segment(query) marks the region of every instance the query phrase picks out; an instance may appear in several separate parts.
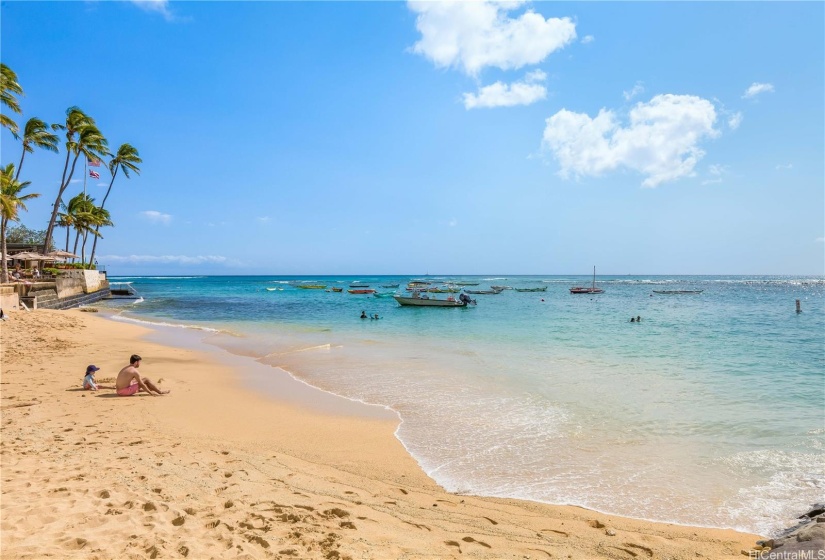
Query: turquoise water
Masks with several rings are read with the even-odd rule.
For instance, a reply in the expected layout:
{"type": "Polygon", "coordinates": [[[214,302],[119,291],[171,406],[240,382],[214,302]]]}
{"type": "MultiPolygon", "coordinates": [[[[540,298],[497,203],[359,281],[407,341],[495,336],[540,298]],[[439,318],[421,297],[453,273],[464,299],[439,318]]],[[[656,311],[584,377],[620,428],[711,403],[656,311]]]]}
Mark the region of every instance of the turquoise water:
{"type": "Polygon", "coordinates": [[[790,524],[809,504],[825,498],[825,279],[818,277],[622,276],[597,279],[604,295],[569,295],[568,287],[589,284],[589,277],[426,277],[433,282],[452,280],[480,282],[467,289],[484,289],[493,284],[527,287],[547,286],[547,292],[529,293],[507,290],[497,295],[475,295],[479,305],[462,309],[402,308],[391,298],[347,294],[346,287],[354,281],[377,285],[408,282],[410,277],[140,277],[111,279],[131,282],[144,298],[137,303],[114,302],[120,318],[203,328],[206,342],[287,370],[304,381],[337,394],[395,409],[403,421],[396,434],[430,477],[452,491],[579,505],[610,513],[685,524],[735,528],[767,535],[790,524]],[[301,280],[345,287],[342,293],[294,288],[301,280]],[[657,295],[651,290],[704,290],[696,295],[657,295]],[[358,319],[361,310],[382,316],[379,321],[358,319]],[[803,312],[796,314],[794,300],[800,299],[803,312]],[[638,314],[642,323],[628,322],[638,314]]]}

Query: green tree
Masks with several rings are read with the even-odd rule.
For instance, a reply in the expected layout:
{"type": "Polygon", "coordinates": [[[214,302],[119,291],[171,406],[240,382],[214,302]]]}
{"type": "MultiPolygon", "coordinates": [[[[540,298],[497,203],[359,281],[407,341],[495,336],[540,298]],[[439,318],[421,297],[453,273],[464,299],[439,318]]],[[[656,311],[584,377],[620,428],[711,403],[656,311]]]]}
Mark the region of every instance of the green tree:
{"type": "Polygon", "coordinates": [[[45,241],[47,246],[51,243],[54,227],[64,192],[70,182],[76,167],[77,160],[82,155],[88,159],[102,159],[109,154],[108,147],[108,142],[97,127],[94,120],[77,107],[71,107],[67,110],[66,125],[55,125],[55,128],[66,131],[66,148],[67,154],[59,191],[54,203],[45,241]],[[68,167],[71,159],[71,168],[68,167]]]}
{"type": "Polygon", "coordinates": [[[0,259],[2,263],[0,278],[3,283],[8,282],[8,275],[6,229],[9,221],[19,221],[19,209],[26,210],[25,201],[41,196],[37,193],[21,194],[29,186],[30,182],[21,182],[15,179],[15,173],[14,164],[9,164],[4,168],[0,168],[0,259]]]}
{"type": "Polygon", "coordinates": [[[10,243],[17,243],[35,245],[42,245],[45,238],[45,230],[33,230],[21,224],[20,225],[8,227],[6,231],[6,240],[10,243]]]}
{"type": "MultiPolygon", "coordinates": [[[[129,144],[122,144],[118,149],[115,155],[110,161],[108,166],[112,176],[109,187],[99,208],[103,209],[110,193],[116,176],[119,170],[122,169],[125,176],[129,178],[130,171],[140,175],[140,170],[138,165],[142,163],[138,150],[129,144]]],[[[93,263],[96,250],[97,241],[100,236],[95,234],[92,250],[90,257],[90,263],[93,263]]]]}
{"type": "MultiPolygon", "coordinates": [[[[23,90],[18,81],[16,73],[3,63],[0,63],[0,104],[5,105],[13,112],[18,114],[22,114],[17,98],[14,96],[23,96],[23,90]]],[[[0,114],[0,126],[7,128],[17,139],[19,128],[16,122],[6,115],[0,114]]]]}
{"type": "Polygon", "coordinates": [[[18,178],[22,169],[24,158],[27,153],[33,153],[34,148],[40,148],[57,153],[59,137],[55,134],[49,132],[49,126],[39,118],[33,117],[26,122],[22,138],[23,150],[20,161],[18,165],[16,179],[18,178]]]}

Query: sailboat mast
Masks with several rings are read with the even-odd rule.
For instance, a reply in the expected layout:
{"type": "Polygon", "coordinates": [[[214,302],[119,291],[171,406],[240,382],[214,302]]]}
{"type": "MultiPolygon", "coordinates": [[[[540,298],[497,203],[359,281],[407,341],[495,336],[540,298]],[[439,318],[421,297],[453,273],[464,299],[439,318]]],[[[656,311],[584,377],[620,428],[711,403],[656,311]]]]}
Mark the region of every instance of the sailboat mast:
{"type": "Polygon", "coordinates": [[[594,264],[593,280],[592,285],[592,286],[595,290],[595,280],[596,268],[594,264]]]}

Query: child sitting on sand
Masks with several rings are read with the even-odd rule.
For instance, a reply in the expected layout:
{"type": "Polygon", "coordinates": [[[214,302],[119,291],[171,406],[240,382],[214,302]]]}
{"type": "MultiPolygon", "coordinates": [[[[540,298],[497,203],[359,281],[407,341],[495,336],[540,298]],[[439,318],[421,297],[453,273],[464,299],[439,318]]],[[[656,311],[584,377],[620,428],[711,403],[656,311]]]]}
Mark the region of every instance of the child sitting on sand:
{"type": "Polygon", "coordinates": [[[89,365],[86,370],[85,376],[83,380],[83,386],[84,390],[88,390],[97,391],[98,387],[95,380],[95,372],[101,369],[94,365],[89,365]]]}

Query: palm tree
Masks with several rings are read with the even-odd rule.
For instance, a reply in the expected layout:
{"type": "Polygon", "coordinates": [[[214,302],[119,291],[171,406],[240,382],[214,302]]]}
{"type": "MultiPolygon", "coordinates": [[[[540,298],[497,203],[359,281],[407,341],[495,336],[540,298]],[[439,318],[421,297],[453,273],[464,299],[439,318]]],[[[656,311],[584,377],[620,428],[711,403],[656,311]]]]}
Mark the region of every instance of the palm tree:
{"type": "MultiPolygon", "coordinates": [[[[81,261],[85,266],[85,250],[88,234],[91,233],[95,239],[102,237],[99,233],[100,226],[101,227],[114,225],[110,217],[110,213],[106,210],[93,204],[93,199],[90,199],[91,204],[88,215],[87,226],[83,232],[83,242],[81,248],[81,261]]],[[[90,266],[94,261],[90,258],[89,262],[90,266]]]]}
{"type": "Polygon", "coordinates": [[[55,125],[56,129],[66,130],[66,143],[67,155],[60,187],[53,208],[51,217],[46,232],[44,244],[44,251],[51,243],[55,223],[64,192],[70,182],[74,172],[78,158],[81,154],[88,159],[100,159],[109,154],[108,147],[108,142],[97,127],[94,120],[77,107],[71,107],[67,110],[66,125],[55,125]],[[72,164],[69,171],[69,162],[72,158],[72,164]]]}
{"type": "Polygon", "coordinates": [[[51,151],[57,153],[59,139],[57,135],[50,132],[47,124],[39,118],[33,117],[26,122],[22,138],[23,150],[15,179],[19,178],[23,163],[26,153],[33,153],[35,147],[51,151]]]}
{"type": "Polygon", "coordinates": [[[2,266],[0,277],[3,283],[8,282],[8,267],[6,259],[7,255],[6,232],[8,221],[18,221],[18,213],[20,209],[26,210],[25,201],[38,197],[38,193],[20,194],[30,185],[30,181],[20,182],[15,177],[14,164],[9,164],[4,168],[0,168],[0,260],[2,260],[2,266]]]}
{"type": "MultiPolygon", "coordinates": [[[[140,174],[140,170],[138,164],[142,164],[142,160],[139,156],[138,150],[129,144],[122,144],[118,149],[116,154],[110,161],[108,166],[112,176],[109,187],[99,208],[102,210],[111,191],[112,186],[119,169],[123,169],[124,174],[128,179],[130,171],[140,174]]],[[[89,263],[93,263],[96,250],[97,241],[99,236],[95,235],[89,263]]]]}
{"type": "MultiPolygon", "coordinates": [[[[18,81],[16,73],[3,63],[0,63],[0,103],[6,106],[14,113],[21,114],[22,112],[15,96],[23,96],[23,91],[18,81]]],[[[0,125],[9,129],[12,134],[17,138],[19,129],[17,123],[8,116],[0,114],[0,125]]]]}

